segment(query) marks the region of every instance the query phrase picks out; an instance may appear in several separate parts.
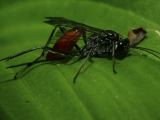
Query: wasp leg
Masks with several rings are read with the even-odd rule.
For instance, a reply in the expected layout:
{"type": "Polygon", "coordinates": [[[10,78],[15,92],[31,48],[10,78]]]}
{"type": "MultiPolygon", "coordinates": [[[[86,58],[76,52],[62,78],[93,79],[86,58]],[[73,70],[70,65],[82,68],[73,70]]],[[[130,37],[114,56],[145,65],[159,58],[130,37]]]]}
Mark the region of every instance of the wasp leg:
{"type": "Polygon", "coordinates": [[[56,25],[54,29],[52,31],[48,39],[47,43],[46,43],[41,55],[36,59],[34,60],[37,61],[38,60],[45,55],[45,51],[47,50],[48,52],[48,47],[49,49],[48,45],[52,39],[53,36],[57,28],[58,28],[63,32],[66,30],[64,28],[57,25],[56,25]]]}
{"type": "MultiPolygon", "coordinates": [[[[76,80],[82,69],[88,60],[89,58],[90,60],[90,55],[92,51],[91,49],[87,56],[84,60],[82,64],[80,66],[78,70],[73,79],[73,83],[76,83],[76,80]]],[[[80,59],[81,59],[81,58],[80,57],[80,59]]]]}
{"type": "Polygon", "coordinates": [[[18,67],[21,66],[26,65],[26,67],[25,67],[20,71],[15,74],[14,79],[17,79],[19,74],[25,72],[25,70],[26,70],[30,67],[36,63],[38,63],[46,61],[47,60],[40,60],[39,62],[39,58],[41,57],[36,58],[33,62],[24,63],[17,65],[15,65],[7,67],[8,68],[18,67]]]}
{"type": "MultiPolygon", "coordinates": [[[[51,41],[54,34],[58,26],[55,26],[55,27],[52,31],[45,45],[46,48],[50,42],[51,41]]],[[[43,56],[44,56],[45,50],[43,50],[42,55],[41,53],[40,57],[43,56]]]]}
{"type": "MultiPolygon", "coordinates": [[[[30,67],[35,64],[44,62],[48,62],[48,60],[38,60],[42,57],[40,56],[41,57],[37,57],[34,61],[20,64],[7,67],[8,68],[10,68],[22,66],[26,65],[23,69],[15,74],[14,79],[17,79],[19,74],[25,72],[25,70],[26,70],[30,67]]],[[[51,50],[51,49],[48,48],[47,51],[52,53],[56,54],[67,57],[71,57],[71,56],[63,54],[64,53],[59,53],[51,50]]],[[[45,50],[46,50],[46,49],[45,48],[45,50]]]]}
{"type": "Polygon", "coordinates": [[[21,63],[21,64],[9,66],[6,68],[11,68],[18,67],[26,65],[29,65],[33,63],[37,63],[46,62],[46,60],[38,60],[40,61],[37,61],[33,62],[35,61],[31,62],[21,63]]]}
{"type": "Polygon", "coordinates": [[[113,73],[117,73],[115,69],[115,65],[116,61],[115,56],[115,43],[113,41],[112,54],[112,65],[113,73]]]}
{"type": "MultiPolygon", "coordinates": [[[[83,40],[85,44],[87,43],[86,40],[86,32],[83,32],[82,34],[83,40]]],[[[75,43],[75,48],[79,51],[82,49],[76,44],[75,43]]]]}
{"type": "Polygon", "coordinates": [[[63,27],[55,26],[55,28],[52,31],[49,37],[47,42],[44,47],[40,47],[40,48],[33,48],[25,51],[23,51],[14,55],[1,59],[0,59],[0,61],[7,60],[7,61],[14,58],[24,54],[37,50],[37,49],[43,49],[43,51],[39,58],[41,58],[42,56],[44,56],[44,53],[45,53],[45,48],[47,48],[48,44],[50,43],[51,40],[52,40],[52,38],[57,28],[57,27],[59,27],[60,30],[64,33],[65,29],[63,27]],[[44,49],[43,49],[44,48],[44,49]]]}
{"type": "Polygon", "coordinates": [[[17,53],[15,54],[2,59],[0,59],[0,61],[6,60],[7,61],[17,57],[23,55],[27,53],[32,52],[39,49],[44,49],[44,47],[36,47],[38,48],[34,48],[23,51],[19,53],[17,53]]]}
{"type": "MultiPolygon", "coordinates": [[[[83,38],[84,43],[86,44],[86,32],[83,32],[82,36],[83,38]]],[[[76,43],[74,47],[76,48],[76,51],[77,49],[79,53],[81,49],[76,43]]]]}
{"type": "Polygon", "coordinates": [[[59,28],[62,33],[65,33],[66,29],[64,27],[60,26],[59,28]]]}
{"type": "Polygon", "coordinates": [[[26,65],[26,67],[22,69],[23,70],[17,72],[14,77],[14,79],[17,79],[19,74],[22,73],[23,75],[23,71],[24,72],[30,67],[33,65],[40,63],[47,62],[47,60],[43,60],[37,61],[34,60],[33,62],[24,63],[17,65],[6,67],[9,68],[17,67],[21,66],[26,65]]]}
{"type": "MultiPolygon", "coordinates": [[[[46,45],[45,43],[45,47],[48,47],[49,43],[50,43],[55,32],[58,27],[63,34],[65,32],[65,28],[61,26],[56,25],[54,29],[52,31],[48,39],[46,45]]],[[[42,55],[41,53],[40,57],[43,56],[44,56],[45,50],[43,50],[42,55]]]]}
{"type": "Polygon", "coordinates": [[[87,43],[86,38],[86,32],[83,32],[82,36],[83,38],[84,43],[86,44],[87,43]]]}
{"type": "Polygon", "coordinates": [[[76,50],[80,51],[81,48],[76,44],[75,45],[76,50]]]}

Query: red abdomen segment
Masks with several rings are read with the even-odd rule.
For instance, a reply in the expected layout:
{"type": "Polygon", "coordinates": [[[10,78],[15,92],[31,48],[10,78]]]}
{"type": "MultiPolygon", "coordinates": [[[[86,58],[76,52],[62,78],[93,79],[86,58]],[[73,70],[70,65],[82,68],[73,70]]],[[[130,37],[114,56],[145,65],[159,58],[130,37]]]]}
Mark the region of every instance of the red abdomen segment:
{"type": "MultiPolygon", "coordinates": [[[[67,31],[62,35],[64,36],[60,37],[54,45],[52,50],[58,52],[58,53],[62,53],[66,55],[70,53],[72,50],[77,41],[80,37],[82,33],[81,32],[81,31],[73,29],[67,31]]],[[[63,56],[59,54],[48,52],[47,57],[46,55],[46,59],[51,61],[54,60],[64,59],[64,56],[63,56]]]]}

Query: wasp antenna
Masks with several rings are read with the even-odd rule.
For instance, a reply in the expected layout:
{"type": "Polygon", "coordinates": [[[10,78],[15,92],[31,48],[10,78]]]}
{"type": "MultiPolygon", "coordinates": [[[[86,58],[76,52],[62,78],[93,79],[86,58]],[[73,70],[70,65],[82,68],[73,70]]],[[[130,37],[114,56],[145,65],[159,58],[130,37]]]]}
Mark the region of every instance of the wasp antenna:
{"type": "Polygon", "coordinates": [[[144,51],[158,58],[159,60],[160,58],[160,56],[156,55],[159,54],[160,54],[160,53],[151,49],[138,47],[134,47],[132,48],[137,49],[143,51],[144,51]],[[155,52],[155,53],[154,54],[154,52],[155,52]],[[155,54],[156,53],[158,54],[155,54]]]}
{"type": "Polygon", "coordinates": [[[134,47],[137,48],[147,50],[155,53],[160,54],[160,52],[147,48],[139,47],[134,47]]]}

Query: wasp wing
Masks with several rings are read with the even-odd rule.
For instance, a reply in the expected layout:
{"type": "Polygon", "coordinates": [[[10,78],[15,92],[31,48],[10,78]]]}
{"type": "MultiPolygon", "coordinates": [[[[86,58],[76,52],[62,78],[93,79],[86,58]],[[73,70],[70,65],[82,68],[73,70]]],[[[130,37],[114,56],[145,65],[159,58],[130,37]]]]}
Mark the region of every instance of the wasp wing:
{"type": "Polygon", "coordinates": [[[44,22],[51,25],[56,25],[66,27],[75,28],[76,27],[85,31],[97,33],[104,31],[103,30],[98,28],[92,27],[85,24],[81,23],[71,20],[61,17],[46,17],[46,20],[44,22]]]}

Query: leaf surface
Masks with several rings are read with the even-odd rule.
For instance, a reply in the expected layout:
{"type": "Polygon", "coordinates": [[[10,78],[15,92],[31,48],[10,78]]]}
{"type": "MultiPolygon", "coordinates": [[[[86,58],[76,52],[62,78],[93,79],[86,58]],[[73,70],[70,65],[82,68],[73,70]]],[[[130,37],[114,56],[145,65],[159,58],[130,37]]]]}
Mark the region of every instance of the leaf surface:
{"type": "MultiPolygon", "coordinates": [[[[160,61],[153,56],[146,53],[144,55],[140,55],[140,51],[131,50],[132,55],[120,61],[116,61],[116,66],[117,74],[113,74],[112,69],[112,61],[104,58],[93,58],[93,63],[88,62],[78,78],[76,84],[73,84],[73,77],[83,61],[79,61],[74,64],[46,64],[34,66],[23,78],[13,81],[7,82],[3,82],[13,77],[15,73],[24,68],[6,69],[7,66],[25,62],[31,61],[39,55],[42,51],[37,51],[17,58],[8,62],[1,62],[0,65],[0,118],[3,120],[70,120],[103,120],[107,119],[112,120],[156,120],[160,119],[159,110],[160,112],[160,98],[159,94],[160,88],[160,73],[160,61]]],[[[44,1],[31,1],[25,2],[17,1],[17,3],[9,4],[5,3],[0,12],[0,27],[0,58],[31,48],[44,45],[53,27],[42,22],[46,16],[61,16],[96,27],[103,29],[110,29],[118,32],[124,36],[127,36],[128,30],[134,27],[142,26],[146,28],[158,29],[160,27],[158,23],[149,19],[147,19],[128,10],[125,10],[102,3],[90,1],[83,1],[79,2],[72,0],[65,1],[61,0],[48,0],[44,1]]],[[[160,51],[160,41],[159,36],[154,32],[149,30],[148,36],[139,46],[145,47],[160,51]]]]}

